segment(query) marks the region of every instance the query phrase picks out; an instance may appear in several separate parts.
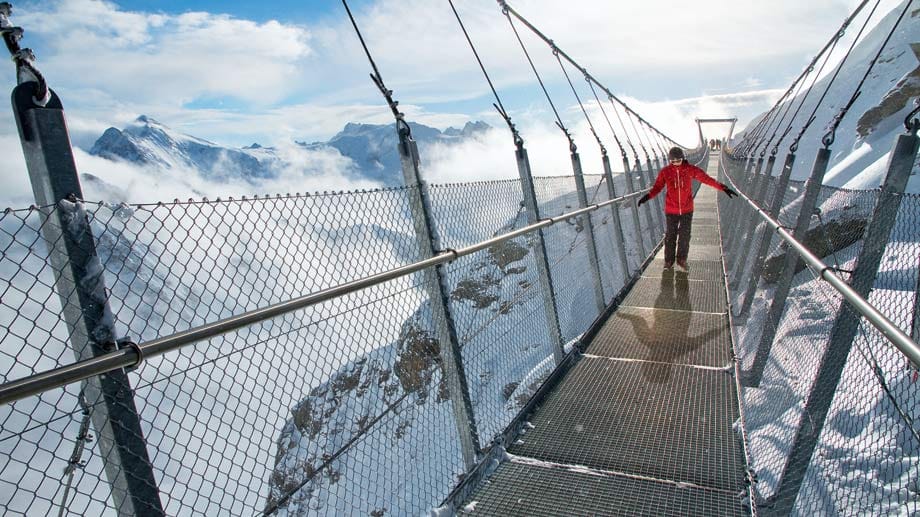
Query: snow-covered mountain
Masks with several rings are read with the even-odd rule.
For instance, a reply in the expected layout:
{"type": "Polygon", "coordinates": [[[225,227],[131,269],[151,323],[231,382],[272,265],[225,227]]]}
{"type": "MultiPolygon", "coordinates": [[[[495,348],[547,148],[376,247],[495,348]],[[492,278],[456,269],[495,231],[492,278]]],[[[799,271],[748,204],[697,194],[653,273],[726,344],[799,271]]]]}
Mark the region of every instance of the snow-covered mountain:
{"type": "MultiPolygon", "coordinates": [[[[93,155],[113,160],[123,160],[134,164],[156,168],[193,170],[206,179],[225,182],[242,180],[252,184],[278,178],[285,170],[298,167],[287,155],[271,147],[263,147],[256,143],[243,148],[229,148],[192,136],[178,132],[143,114],[122,130],[112,127],[106,130],[89,151],[93,155]]],[[[383,125],[348,123],[341,132],[332,137],[328,142],[297,143],[307,153],[333,153],[349,160],[351,167],[345,167],[349,174],[387,186],[396,186],[403,183],[397,147],[395,124],[383,125]]],[[[483,122],[468,122],[462,129],[448,128],[443,132],[435,128],[410,122],[411,131],[423,154],[431,145],[453,145],[477,137],[491,127],[483,122]]]]}
{"type": "MultiPolygon", "coordinates": [[[[908,11],[882,52],[860,91],[859,95],[842,120],[834,135],[831,158],[824,184],[832,186],[857,189],[869,189],[878,187],[884,175],[888,157],[897,135],[904,132],[903,118],[913,109],[920,94],[920,7],[908,11]]],[[[779,147],[775,174],[777,174],[792,141],[827,88],[827,94],[815,113],[815,120],[801,137],[792,179],[807,180],[815,156],[829,125],[847,104],[904,7],[899,6],[884,17],[855,47],[828,90],[833,73],[829,64],[825,76],[816,82],[809,94],[804,93],[813,80],[810,76],[803,78],[804,86],[787,113],[799,112],[788,135],[779,147]]],[[[764,117],[766,112],[755,118],[733,141],[737,144],[764,117]]],[[[920,192],[920,178],[915,173],[908,185],[908,192],[920,192]]],[[[787,109],[788,101],[779,107],[781,113],[787,109]]],[[[855,23],[847,30],[858,31],[855,23]]],[[[769,135],[778,124],[774,122],[769,135]]],[[[783,135],[782,126],[777,133],[783,135]]]]}
{"type": "Polygon", "coordinates": [[[177,132],[147,116],[141,115],[133,123],[120,130],[110,126],[89,150],[90,154],[115,160],[123,160],[140,165],[149,165],[170,169],[181,167],[196,169],[205,177],[222,180],[241,179],[252,182],[257,180],[276,177],[279,171],[279,162],[272,150],[262,148],[257,145],[241,149],[226,148],[205,140],[177,132]]]}

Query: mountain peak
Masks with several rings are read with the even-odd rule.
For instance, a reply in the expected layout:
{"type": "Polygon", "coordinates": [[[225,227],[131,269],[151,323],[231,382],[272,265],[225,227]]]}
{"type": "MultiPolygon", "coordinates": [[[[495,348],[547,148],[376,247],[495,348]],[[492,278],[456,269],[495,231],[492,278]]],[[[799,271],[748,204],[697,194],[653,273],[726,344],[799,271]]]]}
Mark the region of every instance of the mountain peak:
{"type": "Polygon", "coordinates": [[[145,125],[150,126],[152,125],[164,127],[161,123],[151,117],[142,114],[136,118],[133,122],[138,125],[145,125]]]}

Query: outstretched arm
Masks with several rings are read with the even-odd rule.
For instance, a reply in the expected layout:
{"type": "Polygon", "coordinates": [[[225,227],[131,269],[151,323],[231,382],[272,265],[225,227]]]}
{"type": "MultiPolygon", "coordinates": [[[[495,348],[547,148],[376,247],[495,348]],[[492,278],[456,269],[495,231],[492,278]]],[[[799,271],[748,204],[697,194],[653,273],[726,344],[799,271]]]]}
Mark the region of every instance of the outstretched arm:
{"type": "Polygon", "coordinates": [[[722,191],[731,198],[737,195],[737,193],[724,184],[717,181],[699,168],[694,166],[693,173],[693,177],[702,183],[722,191]]]}
{"type": "Polygon", "coordinates": [[[654,197],[664,188],[665,183],[664,172],[663,168],[658,174],[655,182],[649,192],[644,195],[639,199],[637,204],[640,206],[646,202],[650,199],[654,197]]]}

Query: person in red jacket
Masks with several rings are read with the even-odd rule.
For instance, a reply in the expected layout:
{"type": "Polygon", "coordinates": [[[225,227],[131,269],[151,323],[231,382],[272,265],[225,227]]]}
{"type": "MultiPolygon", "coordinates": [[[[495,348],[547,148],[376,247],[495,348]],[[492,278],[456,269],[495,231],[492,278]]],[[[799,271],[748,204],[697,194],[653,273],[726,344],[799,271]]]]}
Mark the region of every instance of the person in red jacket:
{"type": "Polygon", "coordinates": [[[721,190],[730,198],[737,195],[733,190],[709,176],[701,169],[686,161],[682,149],[674,146],[668,153],[669,164],[660,171],[652,188],[638,202],[639,206],[653,198],[662,190],[666,188],[665,202],[666,230],[664,247],[665,259],[664,270],[670,270],[676,261],[678,270],[685,273],[689,271],[687,263],[691,230],[692,218],[694,210],[692,184],[694,180],[721,190]]]}

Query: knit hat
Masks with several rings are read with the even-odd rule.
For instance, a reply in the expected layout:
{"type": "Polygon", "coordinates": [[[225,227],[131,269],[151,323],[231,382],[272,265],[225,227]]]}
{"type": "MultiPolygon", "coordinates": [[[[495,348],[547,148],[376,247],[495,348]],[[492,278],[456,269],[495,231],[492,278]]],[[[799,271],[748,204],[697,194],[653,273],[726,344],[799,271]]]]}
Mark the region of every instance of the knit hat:
{"type": "Polygon", "coordinates": [[[668,153],[668,160],[684,159],[684,154],[681,148],[677,147],[672,147],[668,153]]]}

